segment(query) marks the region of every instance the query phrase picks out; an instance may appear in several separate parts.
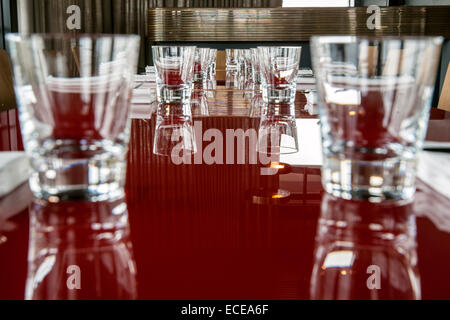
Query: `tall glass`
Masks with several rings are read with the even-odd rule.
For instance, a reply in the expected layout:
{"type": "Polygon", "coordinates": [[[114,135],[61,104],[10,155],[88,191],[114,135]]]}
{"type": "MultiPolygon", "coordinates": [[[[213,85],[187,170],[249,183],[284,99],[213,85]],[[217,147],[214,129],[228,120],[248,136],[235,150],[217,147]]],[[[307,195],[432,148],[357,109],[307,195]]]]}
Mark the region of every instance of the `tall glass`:
{"type": "Polygon", "coordinates": [[[238,66],[238,53],[239,49],[226,49],[226,69],[229,70],[236,70],[238,66]]]}
{"type": "Polygon", "coordinates": [[[25,149],[30,157],[33,170],[30,180],[30,187],[36,197],[55,201],[80,199],[98,201],[122,195],[126,168],[126,154],[129,138],[129,112],[132,77],[136,73],[140,39],[135,35],[84,35],[62,34],[37,34],[27,35],[9,34],[7,39],[14,67],[15,89],[19,106],[20,120],[25,149]]]}
{"type": "Polygon", "coordinates": [[[181,47],[183,46],[155,46],[152,48],[153,52],[153,59],[156,71],[157,94],[158,102],[161,103],[190,103],[192,89],[196,48],[193,46],[181,47]]]}
{"type": "Polygon", "coordinates": [[[296,80],[299,68],[301,52],[301,47],[259,47],[259,56],[261,65],[263,97],[265,103],[295,103],[296,87],[296,80]]]}
{"type": "Polygon", "coordinates": [[[216,71],[217,53],[217,49],[209,49],[209,57],[206,80],[207,84],[206,85],[206,89],[210,89],[215,90],[217,85],[216,80],[216,71]]]}
{"type": "Polygon", "coordinates": [[[319,111],[320,115],[324,158],[322,181],[327,192],[346,199],[360,199],[378,202],[389,199],[411,199],[415,191],[416,159],[417,152],[422,146],[426,131],[437,66],[442,40],[438,37],[387,37],[379,38],[344,36],[312,37],[312,54],[317,83],[319,111]]]}
{"type": "Polygon", "coordinates": [[[210,59],[210,48],[197,48],[195,49],[194,72],[193,78],[194,84],[194,89],[203,89],[206,83],[208,70],[210,59]]]}
{"type": "Polygon", "coordinates": [[[251,50],[251,58],[252,72],[253,86],[253,90],[260,90],[261,88],[261,65],[260,60],[259,51],[256,47],[249,50],[251,50]]]}

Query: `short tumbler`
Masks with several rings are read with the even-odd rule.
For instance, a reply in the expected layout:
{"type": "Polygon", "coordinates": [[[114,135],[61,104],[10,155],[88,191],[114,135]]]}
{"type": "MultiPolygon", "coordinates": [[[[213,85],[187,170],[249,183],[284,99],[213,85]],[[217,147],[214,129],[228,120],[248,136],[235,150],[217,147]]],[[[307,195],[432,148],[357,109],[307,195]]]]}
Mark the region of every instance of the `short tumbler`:
{"type": "Polygon", "coordinates": [[[324,158],[322,174],[322,182],[327,192],[341,198],[367,200],[374,202],[389,200],[410,200],[415,193],[416,155],[422,146],[426,132],[437,67],[442,41],[440,37],[383,37],[319,36],[312,38],[312,54],[314,70],[316,74],[324,158]]]}
{"type": "Polygon", "coordinates": [[[26,151],[30,157],[33,171],[30,180],[30,187],[35,196],[52,201],[69,200],[81,200],[98,201],[122,196],[126,169],[126,155],[129,138],[129,112],[132,78],[136,71],[140,39],[135,35],[82,35],[60,34],[37,34],[27,35],[9,34],[7,38],[14,69],[15,89],[18,102],[22,134],[26,151]]]}
{"type": "Polygon", "coordinates": [[[301,47],[258,47],[262,79],[262,83],[263,99],[265,103],[294,103],[296,94],[296,81],[299,67],[301,52],[301,47]]]}
{"type": "Polygon", "coordinates": [[[153,46],[153,59],[156,71],[157,93],[158,102],[164,104],[177,103],[190,103],[193,81],[195,59],[196,47],[192,46],[153,46]]]}

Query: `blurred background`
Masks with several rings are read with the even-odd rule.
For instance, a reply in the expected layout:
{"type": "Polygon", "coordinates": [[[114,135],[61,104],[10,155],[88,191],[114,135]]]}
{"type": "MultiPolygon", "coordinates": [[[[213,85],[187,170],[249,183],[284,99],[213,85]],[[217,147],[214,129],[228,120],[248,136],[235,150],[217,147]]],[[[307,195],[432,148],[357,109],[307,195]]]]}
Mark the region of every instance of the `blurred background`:
{"type": "MultiPolygon", "coordinates": [[[[450,0],[119,0],[0,0],[1,7],[0,22],[0,50],[5,48],[5,34],[9,32],[38,32],[51,33],[66,32],[89,33],[130,33],[139,34],[142,38],[138,71],[143,72],[146,65],[152,65],[151,48],[152,44],[175,43],[194,44],[198,46],[214,47],[218,49],[254,47],[261,44],[294,44],[303,46],[301,62],[303,68],[312,67],[309,51],[309,36],[316,34],[332,33],[349,34],[403,35],[443,35],[446,39],[442,52],[433,105],[437,105],[446,72],[450,59],[450,21],[450,0]],[[369,15],[366,8],[372,5],[381,7],[381,30],[368,30],[366,24],[369,15]],[[74,22],[74,14],[79,14],[78,24],[69,25],[69,21],[74,22]]],[[[224,55],[219,54],[219,59],[224,55]]]]}

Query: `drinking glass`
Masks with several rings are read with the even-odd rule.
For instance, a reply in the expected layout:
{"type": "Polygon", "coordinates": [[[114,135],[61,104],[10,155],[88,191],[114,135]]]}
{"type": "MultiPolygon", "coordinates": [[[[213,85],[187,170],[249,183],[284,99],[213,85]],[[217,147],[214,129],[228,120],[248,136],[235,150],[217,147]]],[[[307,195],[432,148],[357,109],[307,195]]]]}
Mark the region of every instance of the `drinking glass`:
{"type": "Polygon", "coordinates": [[[208,85],[207,77],[208,73],[208,69],[210,61],[210,56],[211,52],[209,48],[196,48],[195,53],[194,73],[193,78],[193,90],[191,96],[190,102],[191,106],[191,110],[197,114],[204,115],[209,115],[208,104],[206,92],[208,85]]]}
{"type": "Polygon", "coordinates": [[[252,69],[253,89],[256,90],[261,90],[261,65],[260,60],[259,51],[256,47],[249,50],[251,50],[251,61],[252,69]]]}
{"type": "Polygon", "coordinates": [[[216,80],[216,71],[217,53],[217,49],[208,49],[210,50],[208,59],[209,58],[208,62],[206,80],[207,84],[206,85],[206,89],[211,89],[215,90],[217,85],[216,80]]]}
{"type": "Polygon", "coordinates": [[[415,193],[416,153],[421,149],[426,132],[430,105],[442,40],[438,37],[382,37],[324,36],[312,38],[312,56],[317,81],[318,99],[324,158],[322,173],[322,182],[326,191],[338,197],[374,201],[382,201],[392,199],[411,199],[415,193]]]}
{"type": "Polygon", "coordinates": [[[238,66],[238,50],[240,49],[226,49],[226,69],[229,70],[236,70],[238,66]]]}
{"type": "Polygon", "coordinates": [[[194,89],[202,89],[205,87],[207,78],[208,69],[210,61],[210,57],[211,53],[209,48],[196,48],[195,51],[194,74],[193,78],[194,84],[194,89]]]}
{"type": "Polygon", "coordinates": [[[295,117],[295,104],[267,104],[262,112],[258,137],[258,152],[275,157],[282,154],[287,154],[296,153],[299,151],[297,129],[295,117]]]}
{"type": "Polygon", "coordinates": [[[157,94],[158,102],[161,103],[190,103],[193,80],[196,47],[192,46],[152,46],[153,56],[156,72],[157,94]]]}
{"type": "Polygon", "coordinates": [[[248,87],[249,76],[248,71],[250,70],[249,61],[249,50],[247,49],[236,49],[236,55],[238,64],[237,67],[238,76],[237,77],[238,81],[237,84],[237,88],[243,90],[247,89],[248,87]]]}
{"type": "Polygon", "coordinates": [[[95,201],[122,195],[126,168],[126,154],[129,138],[129,130],[130,122],[128,117],[133,76],[136,72],[140,38],[135,35],[85,35],[63,34],[35,34],[27,35],[9,34],[7,38],[14,69],[15,89],[19,107],[22,135],[26,152],[30,156],[33,172],[29,180],[31,189],[35,196],[39,198],[58,200],[82,199],[95,201]]]}
{"type": "Polygon", "coordinates": [[[258,47],[261,66],[262,80],[263,98],[266,103],[295,103],[296,87],[296,80],[299,67],[301,52],[301,47],[258,47]]]}
{"type": "Polygon", "coordinates": [[[245,49],[244,52],[245,73],[245,78],[244,89],[248,90],[252,90],[253,88],[253,68],[252,53],[251,49],[245,49]]]}

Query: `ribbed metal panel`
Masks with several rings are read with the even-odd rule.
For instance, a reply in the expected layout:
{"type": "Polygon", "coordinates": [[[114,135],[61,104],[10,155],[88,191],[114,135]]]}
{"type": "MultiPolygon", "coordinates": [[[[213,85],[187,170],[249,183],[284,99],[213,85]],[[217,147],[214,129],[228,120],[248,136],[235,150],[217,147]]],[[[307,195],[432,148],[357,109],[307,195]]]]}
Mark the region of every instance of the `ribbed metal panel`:
{"type": "Polygon", "coordinates": [[[369,30],[367,26],[368,13],[366,7],[328,8],[270,8],[248,9],[173,9],[166,8],[150,9],[148,22],[149,38],[156,42],[177,41],[238,41],[308,41],[311,36],[323,34],[358,35],[441,35],[450,39],[450,6],[437,6],[415,7],[401,6],[403,7],[381,7],[381,28],[377,30],[369,30]]]}

